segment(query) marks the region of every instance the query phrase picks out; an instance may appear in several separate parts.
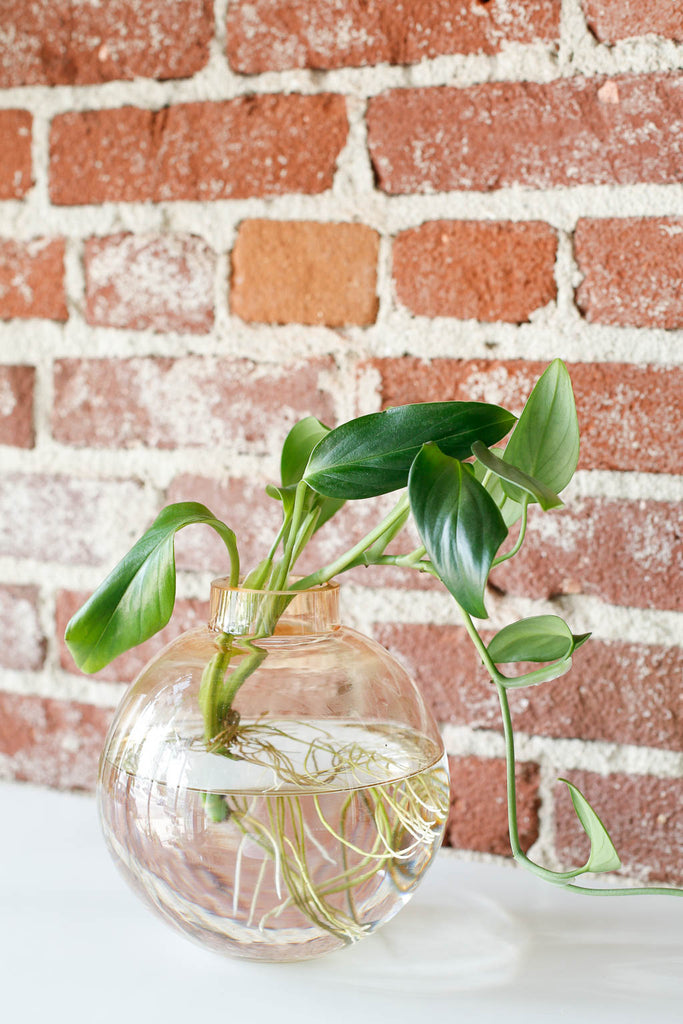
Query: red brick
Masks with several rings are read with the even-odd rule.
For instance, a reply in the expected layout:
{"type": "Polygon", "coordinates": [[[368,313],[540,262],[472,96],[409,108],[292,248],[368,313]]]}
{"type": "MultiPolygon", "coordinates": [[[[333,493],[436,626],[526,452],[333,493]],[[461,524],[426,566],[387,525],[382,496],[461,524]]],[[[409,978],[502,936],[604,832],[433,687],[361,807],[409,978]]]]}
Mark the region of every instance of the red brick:
{"type": "Polygon", "coordinates": [[[392,90],[370,100],[368,113],[369,145],[380,188],[391,194],[461,190],[488,191],[519,184],[537,188],[590,184],[678,183],[683,175],[683,75],[665,74],[622,75],[608,80],[610,89],[606,91],[603,77],[558,79],[549,83],[515,82],[488,83],[462,89],[450,87],[392,90]]]}
{"type": "Polygon", "coordinates": [[[215,255],[202,239],[189,235],[142,235],[121,234],[87,240],[85,248],[86,296],[86,318],[89,324],[123,328],[205,333],[211,330],[214,317],[213,298],[215,255]]]}
{"type": "MultiPolygon", "coordinates": [[[[679,425],[683,416],[683,372],[679,367],[655,366],[638,366],[622,363],[575,363],[568,366],[576,398],[581,435],[580,469],[590,469],[680,473],[681,465],[679,425]],[[662,408],[668,409],[666,418],[659,415],[662,408]]],[[[539,362],[486,360],[452,360],[440,358],[424,361],[413,357],[375,359],[369,364],[380,376],[378,391],[382,407],[417,401],[474,400],[501,404],[518,414],[533,386],[547,364],[539,362]]]]}
{"type": "Polygon", "coordinates": [[[34,0],[28,4],[21,0],[8,0],[3,4],[2,29],[12,45],[5,50],[0,67],[0,88],[27,85],[82,85],[118,79],[132,79],[139,76],[163,79],[189,77],[206,64],[213,30],[213,14],[210,0],[174,0],[173,4],[158,0],[108,0],[105,5],[92,0],[76,3],[67,0],[34,0]]]}
{"type": "Polygon", "coordinates": [[[0,444],[30,449],[34,444],[33,410],[35,379],[35,368],[28,366],[0,366],[0,444]]]}
{"type": "Polygon", "coordinates": [[[228,7],[228,56],[233,69],[246,74],[299,67],[325,69],[381,63],[408,64],[443,54],[460,53],[496,53],[508,43],[554,42],[559,36],[560,0],[492,0],[483,4],[473,4],[468,0],[405,0],[399,5],[383,0],[320,0],[313,4],[302,0],[235,0],[228,7]]]}
{"type": "Polygon", "coordinates": [[[40,622],[38,604],[38,588],[28,585],[7,586],[0,584],[0,665],[5,668],[19,670],[37,670],[42,668],[45,659],[46,641],[40,622]]]}
{"type": "Polygon", "coordinates": [[[575,251],[580,270],[584,276],[576,294],[577,305],[588,321],[623,326],[673,328],[683,328],[683,292],[681,288],[680,267],[683,262],[683,218],[622,218],[591,220],[583,219],[578,222],[575,233],[575,251]]]}
{"type": "MultiPolygon", "coordinates": [[[[498,855],[511,856],[508,832],[505,761],[501,759],[486,759],[471,757],[449,757],[451,777],[451,803],[446,832],[447,845],[498,855]]],[[[521,762],[517,766],[516,777],[518,804],[518,828],[522,847],[526,852],[538,838],[538,814],[540,806],[539,787],[539,770],[537,764],[521,762]]]]}
{"type": "Polygon", "coordinates": [[[531,512],[528,540],[519,555],[493,572],[492,581],[500,590],[541,598],[577,593],[593,595],[611,604],[683,611],[683,508],[680,503],[649,500],[638,501],[586,498],[574,500],[567,509],[544,515],[531,512]]]}
{"type": "MultiPolygon", "coordinates": [[[[651,883],[682,883],[681,849],[683,845],[683,779],[662,779],[651,776],[631,776],[624,774],[601,775],[588,772],[570,771],[568,779],[581,790],[601,817],[612,838],[623,864],[622,875],[651,883]]],[[[560,859],[565,866],[585,863],[589,850],[589,843],[578,822],[565,786],[559,784],[556,788],[556,843],[560,859]]]]}
{"type": "Polygon", "coordinates": [[[32,117],[29,112],[20,110],[0,110],[0,200],[13,199],[20,199],[26,194],[32,185],[32,169],[31,146],[32,117]]]}
{"type": "Polygon", "coordinates": [[[250,220],[241,225],[232,255],[231,311],[248,322],[322,324],[333,327],[349,324],[366,325],[375,322],[378,306],[376,283],[379,235],[362,224],[352,224],[250,220]]]}
{"type": "Polygon", "coordinates": [[[328,422],[332,415],[332,401],[323,377],[332,370],[332,361],[326,358],[277,367],[256,364],[246,360],[191,356],[179,358],[87,359],[56,360],[53,434],[58,441],[75,446],[130,447],[141,445],[163,448],[231,445],[245,452],[269,452],[273,437],[279,444],[298,417],[311,413],[328,422]]]}
{"type": "Polygon", "coordinates": [[[36,317],[64,321],[68,318],[64,286],[64,241],[60,239],[35,239],[28,242],[5,240],[0,241],[0,319],[36,317]]]}
{"type": "Polygon", "coordinates": [[[99,756],[113,711],[81,703],[61,701],[48,698],[0,693],[0,776],[57,788],[94,790],[99,756]]]}
{"type": "Polygon", "coordinates": [[[683,10],[678,3],[667,0],[581,0],[589,28],[599,41],[606,43],[613,43],[619,40],[649,34],[654,34],[677,41],[683,41],[683,10]]]}
{"type": "MultiPolygon", "coordinates": [[[[683,670],[682,648],[592,639],[574,655],[571,673],[547,685],[510,693],[515,729],[528,734],[629,744],[678,750],[683,742],[683,695],[679,684],[683,670]]],[[[425,694],[438,720],[483,729],[502,729],[497,696],[465,630],[457,625],[377,624],[373,636],[403,662],[425,694]]],[[[502,667],[507,674],[516,674],[514,666],[502,667]]],[[[492,633],[483,630],[486,642],[492,633]]]]}
{"type": "Polygon", "coordinates": [[[50,195],[53,203],[62,205],[122,201],[211,200],[297,193],[319,193],[331,188],[337,159],[347,137],[345,98],[333,95],[252,95],[222,102],[184,103],[154,111],[129,107],[107,110],[66,113],[53,118],[50,139],[50,195]]]}
{"type": "Polygon", "coordinates": [[[394,244],[393,272],[398,300],[415,314],[431,317],[442,316],[489,321],[526,322],[534,311],[555,299],[554,263],[557,245],[556,233],[548,226],[540,222],[434,221],[400,233],[394,244]]]}
{"type": "Polygon", "coordinates": [[[0,492],[0,556],[33,560],[61,565],[114,563],[143,531],[148,510],[141,485],[133,481],[71,479],[66,477],[37,474],[4,473],[0,492]]]}
{"type": "MultiPolygon", "coordinates": [[[[103,669],[93,675],[93,678],[103,681],[132,682],[149,660],[165,646],[184,632],[206,624],[208,620],[208,594],[207,601],[176,599],[172,618],[168,625],[152,638],[139,646],[121,655],[103,669]]],[[[70,591],[62,591],[57,594],[56,613],[55,617],[57,639],[61,667],[69,672],[80,674],[64,641],[64,635],[68,621],[85,602],[90,594],[70,591]]]]}

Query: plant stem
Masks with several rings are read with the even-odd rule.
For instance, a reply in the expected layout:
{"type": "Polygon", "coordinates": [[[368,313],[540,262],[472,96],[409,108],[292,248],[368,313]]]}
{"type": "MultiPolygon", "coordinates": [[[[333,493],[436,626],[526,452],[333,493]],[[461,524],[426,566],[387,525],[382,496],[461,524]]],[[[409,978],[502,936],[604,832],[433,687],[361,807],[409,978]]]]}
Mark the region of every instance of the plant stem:
{"type": "Polygon", "coordinates": [[[521,548],[524,541],[527,527],[528,510],[529,498],[525,496],[522,506],[522,510],[520,530],[518,537],[513,547],[506,553],[494,559],[492,564],[492,568],[497,566],[516,555],[521,548]]]}
{"type": "Polygon", "coordinates": [[[221,714],[224,710],[224,704],[220,690],[221,685],[229,666],[233,654],[232,635],[227,633],[222,633],[217,640],[217,651],[204,668],[202,675],[199,693],[199,702],[203,713],[205,737],[206,741],[210,741],[217,735],[221,728],[221,714]]]}
{"type": "Polygon", "coordinates": [[[363,552],[380,538],[385,532],[389,531],[394,524],[406,511],[409,507],[408,495],[404,494],[381,523],[371,531],[355,545],[328,565],[298,581],[292,585],[291,590],[301,590],[320,585],[352,566],[363,552]]]}
{"type": "Polygon", "coordinates": [[[355,564],[361,565],[392,565],[404,568],[411,568],[422,573],[426,572],[438,579],[438,575],[431,561],[427,560],[419,560],[415,561],[407,555],[400,556],[383,555],[372,558],[368,557],[358,558],[355,564]]]}
{"type": "Polygon", "coordinates": [[[508,815],[511,846],[514,858],[531,872],[549,882],[560,885],[575,892],[591,895],[668,895],[683,896],[683,888],[653,887],[655,886],[599,888],[572,884],[567,880],[575,877],[580,871],[559,872],[551,871],[537,864],[527,857],[521,847],[517,826],[514,739],[510,711],[505,688],[501,683],[494,680],[498,694],[503,721],[506,749],[508,815]]]}
{"type": "Polygon", "coordinates": [[[288,578],[292,563],[298,534],[304,509],[307,486],[304,481],[300,481],[296,488],[294,505],[288,527],[283,557],[273,571],[268,589],[275,590],[287,589],[288,578]]]}

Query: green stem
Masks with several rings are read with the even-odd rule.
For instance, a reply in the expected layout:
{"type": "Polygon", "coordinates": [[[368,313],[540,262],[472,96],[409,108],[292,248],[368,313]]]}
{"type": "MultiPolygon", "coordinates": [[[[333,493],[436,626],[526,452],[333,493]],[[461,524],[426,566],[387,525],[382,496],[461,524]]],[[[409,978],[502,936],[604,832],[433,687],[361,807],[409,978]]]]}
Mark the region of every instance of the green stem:
{"type": "Polygon", "coordinates": [[[517,826],[514,739],[510,712],[505,687],[500,683],[494,680],[498,694],[502,714],[506,748],[507,789],[508,801],[508,814],[511,846],[514,858],[531,872],[549,882],[561,885],[571,891],[591,895],[652,895],[683,896],[683,888],[646,886],[634,887],[617,887],[601,888],[570,884],[567,880],[576,876],[576,872],[554,872],[540,866],[527,857],[521,848],[517,826]]]}
{"type": "Polygon", "coordinates": [[[266,558],[247,575],[244,580],[242,586],[249,589],[262,589],[267,579],[269,574],[272,570],[275,554],[284,534],[288,521],[284,516],[283,521],[266,558]]]}
{"type": "Polygon", "coordinates": [[[577,871],[561,872],[551,871],[532,861],[522,850],[518,832],[515,769],[516,760],[513,728],[506,688],[506,678],[498,671],[489,654],[470,617],[464,609],[460,608],[466,628],[497,690],[503,723],[506,757],[507,802],[510,842],[514,859],[532,873],[551,883],[560,885],[575,892],[596,895],[683,895],[683,888],[651,887],[647,886],[628,888],[623,887],[599,888],[570,884],[569,879],[576,877],[577,871]]]}
{"type": "Polygon", "coordinates": [[[303,514],[307,487],[304,481],[300,481],[296,486],[295,499],[290,521],[288,525],[286,541],[282,559],[274,569],[271,577],[269,589],[274,590],[280,590],[287,589],[288,578],[292,563],[294,552],[303,514]]]}
{"type": "Polygon", "coordinates": [[[522,849],[518,833],[515,769],[516,762],[513,730],[507,694],[504,686],[499,680],[494,679],[502,714],[506,753],[507,799],[509,834],[513,857],[531,872],[542,878],[553,883],[565,885],[570,878],[575,877],[575,872],[555,872],[538,865],[527,857],[522,849]]]}
{"type": "Polygon", "coordinates": [[[225,682],[225,686],[221,693],[221,705],[231,707],[237,691],[250,675],[254,673],[267,655],[267,651],[256,646],[253,642],[254,638],[249,641],[242,641],[239,647],[248,648],[250,652],[230,674],[225,682]]]}
{"type": "Polygon", "coordinates": [[[506,553],[494,559],[492,564],[492,568],[497,566],[516,555],[521,548],[524,541],[527,527],[528,509],[528,499],[526,496],[522,505],[522,510],[520,530],[518,537],[513,547],[506,553]]]}
{"type": "Polygon", "coordinates": [[[404,494],[391,511],[379,525],[371,531],[354,546],[328,565],[296,582],[291,589],[296,590],[301,590],[320,585],[330,580],[335,576],[356,564],[362,564],[356,561],[360,555],[395,524],[409,507],[408,495],[404,494]]]}
{"type": "Polygon", "coordinates": [[[392,565],[404,568],[410,568],[422,573],[426,572],[438,579],[438,575],[431,561],[427,560],[405,560],[409,556],[399,556],[381,555],[383,556],[371,557],[360,556],[356,561],[354,565],[392,565]]]}
{"type": "Polygon", "coordinates": [[[199,702],[203,713],[205,738],[207,742],[219,733],[222,727],[221,714],[224,710],[224,705],[221,699],[220,689],[225,675],[229,667],[233,652],[233,638],[231,634],[221,633],[216,642],[218,649],[216,653],[206,665],[202,674],[199,693],[199,702]]]}

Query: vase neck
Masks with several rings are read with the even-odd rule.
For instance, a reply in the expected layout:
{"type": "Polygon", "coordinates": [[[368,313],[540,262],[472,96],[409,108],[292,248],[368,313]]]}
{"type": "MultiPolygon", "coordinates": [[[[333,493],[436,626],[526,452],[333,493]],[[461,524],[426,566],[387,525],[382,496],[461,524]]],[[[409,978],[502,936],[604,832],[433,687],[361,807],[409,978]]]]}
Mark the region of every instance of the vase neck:
{"type": "Polygon", "coordinates": [[[270,591],[254,590],[231,586],[226,578],[213,580],[211,586],[209,627],[234,635],[245,636],[263,635],[288,636],[314,635],[329,632],[339,626],[339,585],[332,583],[302,591],[270,591]]]}

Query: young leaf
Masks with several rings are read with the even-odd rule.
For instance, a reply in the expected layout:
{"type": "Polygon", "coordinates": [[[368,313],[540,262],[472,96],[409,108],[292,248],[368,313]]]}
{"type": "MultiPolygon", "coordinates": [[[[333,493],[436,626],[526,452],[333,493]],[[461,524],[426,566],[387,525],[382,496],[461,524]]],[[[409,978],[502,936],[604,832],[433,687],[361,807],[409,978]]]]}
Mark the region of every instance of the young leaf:
{"type": "Polygon", "coordinates": [[[573,805],[582,826],[590,840],[591,846],[589,858],[581,871],[586,872],[605,872],[618,870],[622,865],[613,843],[603,823],[588,801],[574,785],[565,779],[558,779],[566,784],[569,789],[573,805]]]}
{"type": "Polygon", "coordinates": [[[540,481],[533,478],[515,466],[508,464],[479,441],[472,445],[472,452],[477,460],[487,469],[500,478],[503,483],[511,483],[530,496],[532,500],[537,501],[544,511],[564,505],[562,501],[557,494],[540,481]]]}
{"type": "Polygon", "coordinates": [[[488,652],[493,661],[498,664],[520,662],[548,662],[562,660],[570,656],[574,648],[574,640],[568,625],[560,617],[552,615],[542,615],[521,620],[501,629],[488,645],[488,652]]]}
{"type": "MultiPolygon", "coordinates": [[[[284,443],[281,456],[281,468],[282,488],[275,488],[270,485],[266,488],[268,494],[283,501],[283,512],[286,517],[293,507],[295,489],[296,485],[302,478],[312,451],[325,436],[330,433],[330,429],[312,416],[308,416],[296,423],[289,433],[284,443]],[[287,498],[291,494],[291,502],[287,498]]],[[[317,503],[321,509],[313,531],[315,532],[339,511],[345,502],[345,498],[336,499],[317,497],[317,503]]],[[[307,506],[312,507],[312,501],[307,501],[307,506]]]]}
{"type": "MultiPolygon", "coordinates": [[[[472,464],[472,469],[476,478],[486,489],[493,499],[499,509],[508,529],[518,521],[522,514],[522,505],[508,496],[503,489],[501,479],[486,469],[478,460],[472,464]]],[[[499,448],[495,452],[502,454],[505,449],[499,448]]]]}
{"type": "Polygon", "coordinates": [[[409,475],[408,490],[411,508],[421,539],[434,566],[445,586],[468,613],[478,618],[487,618],[483,597],[491,564],[507,533],[501,514],[489,494],[461,462],[444,454],[436,444],[426,444],[415,459],[409,475]]]}
{"type": "MultiPolygon", "coordinates": [[[[579,453],[579,428],[571,382],[565,365],[557,358],[548,367],[537,382],[514,429],[503,456],[504,461],[558,493],[569,483],[577,466],[579,453]]],[[[503,480],[502,485],[505,492],[516,501],[522,501],[522,491],[513,483],[503,480]]]]}
{"type": "Polygon", "coordinates": [[[312,451],[325,436],[330,433],[330,429],[313,416],[308,416],[297,422],[289,432],[284,442],[281,455],[281,479],[284,487],[289,487],[298,483],[302,478],[312,451]]]}
{"type": "Polygon", "coordinates": [[[421,403],[393,408],[353,420],[331,431],[314,449],[303,478],[315,490],[330,497],[366,498],[406,487],[412,462],[424,443],[434,441],[445,454],[460,459],[468,458],[474,441],[480,440],[489,445],[503,438],[514,424],[514,416],[500,407],[481,403],[447,402],[443,403],[421,403]]]}
{"type": "Polygon", "coordinates": [[[174,536],[179,529],[189,524],[204,523],[214,528],[225,542],[231,555],[232,577],[239,575],[235,534],[204,506],[194,501],[166,506],[152,525],[69,622],[65,636],[66,643],[78,667],[89,673],[98,671],[123,652],[141,643],[159,631],[170,620],[175,598],[174,536]]]}

